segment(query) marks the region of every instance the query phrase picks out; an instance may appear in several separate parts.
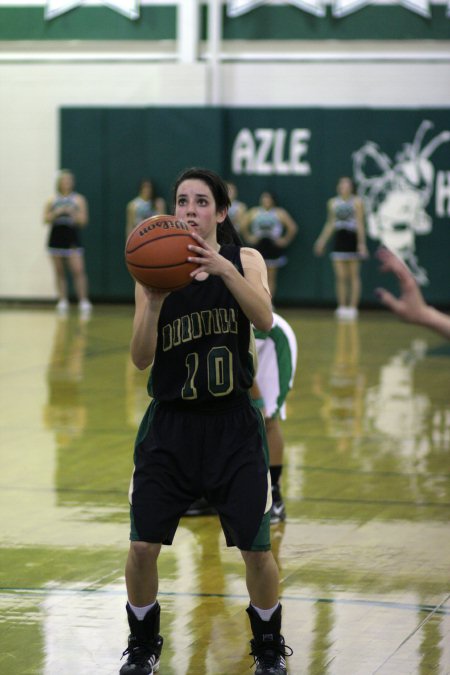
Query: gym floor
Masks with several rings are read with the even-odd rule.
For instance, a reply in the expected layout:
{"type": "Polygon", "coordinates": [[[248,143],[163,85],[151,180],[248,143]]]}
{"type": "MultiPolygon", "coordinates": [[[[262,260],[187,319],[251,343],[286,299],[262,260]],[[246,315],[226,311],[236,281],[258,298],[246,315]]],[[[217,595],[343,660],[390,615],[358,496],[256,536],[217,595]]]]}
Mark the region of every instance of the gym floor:
{"type": "MultiPolygon", "coordinates": [[[[288,399],[288,419],[282,423],[286,446],[283,484],[288,521],[272,528],[274,552],[280,568],[284,636],[295,652],[288,661],[290,675],[450,674],[450,378],[450,344],[427,330],[404,324],[385,311],[362,311],[358,322],[336,322],[331,310],[278,309],[295,329],[299,344],[299,362],[294,388],[288,399]]],[[[128,488],[132,467],[132,448],[137,426],[148,402],[146,391],[147,373],[137,372],[128,356],[133,306],[95,306],[90,321],[80,321],[74,308],[66,319],[57,318],[52,307],[0,306],[1,449],[0,508],[0,672],[5,675],[118,675],[126,639],[124,565],[128,544],[128,488]]],[[[165,638],[160,675],[239,675],[251,672],[244,566],[238,551],[225,547],[217,516],[182,518],[173,546],[164,548],[160,558],[161,632],[165,638]]]]}

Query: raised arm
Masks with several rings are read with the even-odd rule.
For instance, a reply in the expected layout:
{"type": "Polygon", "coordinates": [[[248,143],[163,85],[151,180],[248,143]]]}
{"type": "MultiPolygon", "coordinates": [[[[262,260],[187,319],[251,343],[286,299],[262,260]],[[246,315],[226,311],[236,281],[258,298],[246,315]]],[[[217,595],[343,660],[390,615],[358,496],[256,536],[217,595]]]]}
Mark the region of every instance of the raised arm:
{"type": "Polygon", "coordinates": [[[231,262],[222,256],[201,237],[194,232],[192,236],[196,243],[188,247],[193,254],[187,259],[199,265],[191,274],[194,278],[198,276],[200,280],[204,274],[213,274],[221,277],[226,286],[233,295],[250,321],[260,330],[267,331],[272,327],[273,319],[271,304],[271,298],[267,280],[267,270],[263,258],[256,250],[248,248],[241,248],[241,259],[244,272],[244,277],[231,262]]]}
{"type": "Polygon", "coordinates": [[[398,298],[383,288],[376,289],[376,293],[383,305],[387,307],[405,321],[427,327],[450,339],[450,316],[430,306],[426,303],[418,286],[412,274],[403,262],[387,248],[379,248],[376,255],[381,262],[381,272],[393,273],[397,277],[400,287],[400,294],[398,298]]]}
{"type": "Polygon", "coordinates": [[[136,283],[135,290],[135,311],[130,349],[132,361],[137,368],[143,370],[152,364],[156,349],[158,319],[163,302],[167,294],[145,288],[142,284],[136,283]]]}

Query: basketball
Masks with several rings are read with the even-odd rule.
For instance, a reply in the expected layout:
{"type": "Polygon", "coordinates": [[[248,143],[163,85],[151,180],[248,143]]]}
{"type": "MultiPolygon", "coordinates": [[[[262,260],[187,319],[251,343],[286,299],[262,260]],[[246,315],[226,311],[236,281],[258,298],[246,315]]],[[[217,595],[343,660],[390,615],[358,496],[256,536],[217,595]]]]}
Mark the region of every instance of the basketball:
{"type": "Polygon", "coordinates": [[[186,223],[171,215],[155,215],[139,223],[130,234],[127,240],[125,250],[125,259],[128,270],[134,279],[147,287],[165,291],[171,291],[180,289],[188,285],[192,280],[190,273],[198,266],[186,260],[191,253],[188,249],[188,245],[194,243],[190,235],[192,228],[186,223]]]}

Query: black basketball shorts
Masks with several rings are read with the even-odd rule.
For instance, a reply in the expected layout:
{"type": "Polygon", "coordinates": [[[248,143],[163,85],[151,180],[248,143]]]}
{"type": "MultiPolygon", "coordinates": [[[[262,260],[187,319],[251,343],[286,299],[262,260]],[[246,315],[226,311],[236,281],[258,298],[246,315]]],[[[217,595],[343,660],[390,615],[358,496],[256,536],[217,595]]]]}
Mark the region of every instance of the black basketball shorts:
{"type": "Polygon", "coordinates": [[[141,423],[136,440],[134,458],[135,466],[130,488],[131,541],[171,544],[180,519],[194,500],[202,496],[217,510],[228,546],[237,546],[240,550],[270,550],[270,517],[271,493],[268,452],[263,419],[259,410],[253,407],[248,397],[236,407],[218,412],[210,413],[179,410],[163,403],[152,401],[141,423]]]}

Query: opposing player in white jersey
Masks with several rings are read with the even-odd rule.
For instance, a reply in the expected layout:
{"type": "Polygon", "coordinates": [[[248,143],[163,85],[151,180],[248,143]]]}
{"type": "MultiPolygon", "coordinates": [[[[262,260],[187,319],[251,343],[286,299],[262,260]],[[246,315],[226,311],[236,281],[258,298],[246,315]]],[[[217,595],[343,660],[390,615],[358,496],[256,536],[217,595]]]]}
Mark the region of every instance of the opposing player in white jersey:
{"type": "Polygon", "coordinates": [[[284,441],[279,421],[286,419],[286,398],[293,385],[297,362],[297,341],[295,333],[289,323],[278,314],[273,313],[274,321],[270,331],[264,332],[254,329],[258,361],[257,372],[251,394],[255,404],[262,409],[265,419],[270,458],[270,468],[272,487],[271,523],[274,524],[284,520],[286,516],[285,506],[282,498],[280,486],[283,463],[284,441]]]}

